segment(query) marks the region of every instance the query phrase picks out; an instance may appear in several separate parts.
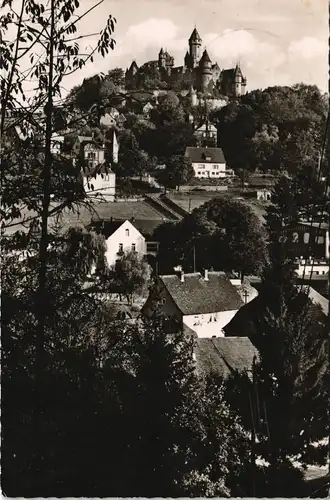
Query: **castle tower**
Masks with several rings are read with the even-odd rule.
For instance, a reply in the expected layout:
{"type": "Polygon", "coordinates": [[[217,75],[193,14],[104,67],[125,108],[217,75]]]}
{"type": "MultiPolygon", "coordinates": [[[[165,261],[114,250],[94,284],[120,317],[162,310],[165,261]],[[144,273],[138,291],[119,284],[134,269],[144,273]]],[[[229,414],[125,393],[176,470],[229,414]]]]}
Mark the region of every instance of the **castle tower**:
{"type": "Polygon", "coordinates": [[[200,61],[201,84],[201,90],[202,92],[206,90],[208,85],[212,78],[212,63],[206,49],[205,49],[203,53],[202,57],[200,61]]]}
{"type": "Polygon", "coordinates": [[[242,74],[239,63],[237,63],[237,64],[234,71],[233,93],[235,97],[242,95],[242,74]]]}
{"type": "Polygon", "coordinates": [[[198,65],[200,58],[200,52],[202,41],[202,40],[198,32],[197,31],[195,27],[189,39],[189,54],[191,59],[192,67],[196,67],[198,65]]]}
{"type": "Polygon", "coordinates": [[[165,68],[166,64],[166,58],[165,54],[163,50],[163,48],[161,48],[159,53],[158,56],[158,62],[159,68],[165,68]]]}

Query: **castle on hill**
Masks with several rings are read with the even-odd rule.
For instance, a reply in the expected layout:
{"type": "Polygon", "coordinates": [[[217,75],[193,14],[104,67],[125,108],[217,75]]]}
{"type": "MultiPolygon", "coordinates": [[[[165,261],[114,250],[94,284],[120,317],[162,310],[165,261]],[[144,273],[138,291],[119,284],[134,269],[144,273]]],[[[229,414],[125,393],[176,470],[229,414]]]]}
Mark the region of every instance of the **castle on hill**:
{"type": "MultiPolygon", "coordinates": [[[[215,89],[222,95],[229,97],[238,97],[245,94],[247,79],[243,76],[239,63],[235,68],[225,69],[220,69],[217,62],[213,63],[210,58],[206,48],[201,55],[202,40],[196,28],[195,27],[188,41],[189,49],[186,53],[183,66],[174,67],[174,58],[166,50],[164,51],[162,47],[158,55],[158,60],[148,63],[155,71],[161,80],[169,84],[181,83],[192,87],[196,90],[204,93],[209,92],[215,89]]],[[[127,87],[133,87],[138,78],[139,68],[134,60],[125,74],[125,78],[127,87]]]]}

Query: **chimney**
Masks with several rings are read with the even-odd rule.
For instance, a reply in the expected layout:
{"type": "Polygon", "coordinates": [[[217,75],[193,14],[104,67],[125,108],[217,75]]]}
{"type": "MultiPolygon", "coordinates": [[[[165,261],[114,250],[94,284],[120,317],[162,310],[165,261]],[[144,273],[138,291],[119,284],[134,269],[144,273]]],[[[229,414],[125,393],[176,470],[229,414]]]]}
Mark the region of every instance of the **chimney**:
{"type": "Polygon", "coordinates": [[[205,269],[204,274],[204,280],[207,281],[208,281],[208,271],[209,270],[205,269]]]}
{"type": "Polygon", "coordinates": [[[180,272],[180,280],[183,284],[184,280],[184,272],[182,269],[180,272]]]}

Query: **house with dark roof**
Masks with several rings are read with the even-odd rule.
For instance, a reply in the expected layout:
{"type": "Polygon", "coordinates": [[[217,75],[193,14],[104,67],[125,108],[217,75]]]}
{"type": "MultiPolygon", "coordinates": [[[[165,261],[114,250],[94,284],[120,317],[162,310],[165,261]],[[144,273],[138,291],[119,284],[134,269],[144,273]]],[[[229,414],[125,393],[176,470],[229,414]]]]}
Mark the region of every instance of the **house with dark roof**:
{"type": "Polygon", "coordinates": [[[244,371],[248,372],[252,372],[254,360],[258,360],[259,355],[257,350],[248,337],[219,337],[217,338],[199,338],[195,340],[194,356],[197,371],[199,375],[204,376],[213,375],[225,378],[236,372],[240,373],[244,371]]]}
{"type": "Polygon", "coordinates": [[[204,275],[197,273],[186,274],[181,271],[177,274],[157,277],[147,300],[142,309],[142,313],[147,317],[151,317],[155,314],[175,319],[182,329],[184,325],[195,332],[200,337],[224,336],[222,330],[231,320],[243,305],[243,301],[237,290],[225,273],[221,272],[208,272],[206,269],[204,275]]]}
{"type": "MultiPolygon", "coordinates": [[[[224,328],[225,336],[234,337],[249,337],[253,343],[255,338],[258,343],[258,332],[263,331],[264,319],[264,314],[265,308],[262,296],[258,295],[240,309],[237,314],[224,328]]],[[[323,316],[328,314],[329,308],[329,301],[318,292],[310,286],[305,286],[308,294],[308,313],[312,315],[313,319],[316,323],[323,316]]],[[[302,285],[296,285],[300,287],[302,285]]]]}
{"type": "Polygon", "coordinates": [[[212,179],[223,178],[228,175],[225,158],[221,148],[211,147],[186,147],[185,156],[190,159],[195,173],[195,177],[200,178],[208,178],[212,179]]]}
{"type": "Polygon", "coordinates": [[[105,236],[106,250],[105,255],[108,265],[111,266],[126,253],[131,251],[137,253],[142,257],[149,255],[156,256],[158,251],[158,242],[152,241],[146,241],[146,237],[140,232],[133,217],[131,220],[112,220],[91,223],[90,227],[98,232],[100,232],[105,236]]]}

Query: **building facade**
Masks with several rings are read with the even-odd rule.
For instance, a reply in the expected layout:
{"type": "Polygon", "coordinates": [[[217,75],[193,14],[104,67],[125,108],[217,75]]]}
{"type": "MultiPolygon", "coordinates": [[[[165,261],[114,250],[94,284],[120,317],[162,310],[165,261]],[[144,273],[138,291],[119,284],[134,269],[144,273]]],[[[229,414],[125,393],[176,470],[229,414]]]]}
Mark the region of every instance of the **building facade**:
{"type": "Polygon", "coordinates": [[[205,147],[187,147],[186,149],[185,156],[191,160],[195,174],[195,178],[208,179],[226,178],[229,174],[227,169],[225,159],[221,148],[205,147]]]}
{"type": "MultiPolygon", "coordinates": [[[[202,40],[196,28],[195,27],[188,41],[189,48],[185,55],[182,66],[174,66],[174,58],[166,50],[160,49],[157,61],[152,61],[159,71],[158,76],[165,82],[171,85],[180,82],[191,85],[199,91],[204,92],[217,88],[220,94],[230,97],[238,97],[245,94],[247,80],[243,75],[239,64],[230,69],[221,69],[217,62],[212,62],[206,48],[202,53],[202,40]]],[[[139,69],[137,63],[133,61],[125,74],[126,86],[130,87],[134,86],[139,69]]]]}
{"type": "Polygon", "coordinates": [[[131,251],[136,252],[141,256],[145,256],[147,252],[147,249],[145,237],[139,232],[129,220],[127,220],[120,224],[106,239],[106,253],[105,251],[106,260],[109,266],[113,266],[116,262],[119,259],[126,253],[131,251]]]}
{"type": "Polygon", "coordinates": [[[187,329],[194,332],[198,337],[203,338],[215,336],[223,336],[222,330],[231,320],[243,304],[242,300],[235,287],[223,272],[210,272],[206,270],[203,276],[199,273],[192,273],[186,274],[182,272],[177,275],[162,276],[158,277],[142,310],[145,316],[150,317],[156,312],[166,318],[173,319],[183,330],[187,329]]]}

